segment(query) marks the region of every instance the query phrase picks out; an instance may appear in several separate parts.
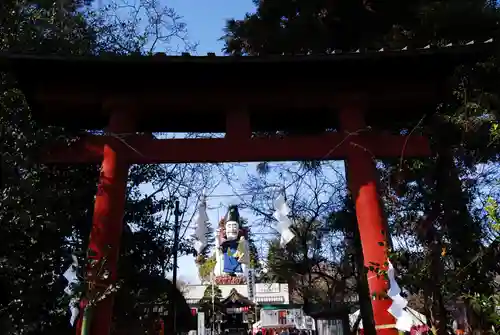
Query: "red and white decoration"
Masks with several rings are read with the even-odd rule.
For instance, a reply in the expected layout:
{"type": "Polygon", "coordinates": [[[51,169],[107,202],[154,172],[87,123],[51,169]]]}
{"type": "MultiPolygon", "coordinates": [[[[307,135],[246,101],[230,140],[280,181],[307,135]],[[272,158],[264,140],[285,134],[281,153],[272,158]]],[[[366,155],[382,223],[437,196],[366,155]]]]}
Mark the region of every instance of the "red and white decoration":
{"type": "Polygon", "coordinates": [[[395,279],[395,270],[391,262],[388,260],[388,275],[390,287],[387,294],[393,301],[393,302],[387,311],[391,314],[396,318],[396,328],[399,330],[409,332],[412,327],[412,316],[404,309],[408,306],[408,301],[400,295],[401,290],[395,279]]]}

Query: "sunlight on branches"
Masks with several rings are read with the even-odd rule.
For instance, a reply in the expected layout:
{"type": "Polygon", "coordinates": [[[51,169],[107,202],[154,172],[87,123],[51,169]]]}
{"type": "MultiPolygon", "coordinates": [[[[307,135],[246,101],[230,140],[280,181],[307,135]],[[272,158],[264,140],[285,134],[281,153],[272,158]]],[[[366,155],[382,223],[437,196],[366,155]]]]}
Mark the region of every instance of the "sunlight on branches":
{"type": "Polygon", "coordinates": [[[111,52],[115,54],[144,54],[149,55],[159,52],[173,55],[185,52],[194,52],[197,44],[190,41],[186,24],[181,16],[172,8],[158,0],[111,0],[110,4],[94,9],[88,9],[85,13],[86,17],[92,24],[101,43],[109,48],[103,52],[111,52]]]}

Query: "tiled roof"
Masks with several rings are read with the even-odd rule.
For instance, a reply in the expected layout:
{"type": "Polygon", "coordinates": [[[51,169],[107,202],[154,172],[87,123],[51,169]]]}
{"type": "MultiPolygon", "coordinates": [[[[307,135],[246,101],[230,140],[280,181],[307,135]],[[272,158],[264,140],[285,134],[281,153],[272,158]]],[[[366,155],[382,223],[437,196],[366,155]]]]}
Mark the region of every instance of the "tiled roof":
{"type": "Polygon", "coordinates": [[[392,49],[382,48],[378,50],[358,49],[354,51],[328,50],[323,54],[313,54],[309,53],[301,54],[262,55],[248,56],[217,56],[212,52],[208,52],[205,56],[195,55],[188,53],[183,53],[179,56],[175,55],[166,55],[165,53],[159,52],[151,56],[137,55],[126,55],[78,56],[71,56],[49,55],[24,54],[0,53],[0,61],[17,60],[15,61],[32,60],[69,61],[114,62],[150,62],[157,63],[169,62],[192,63],[198,62],[203,63],[241,63],[287,61],[291,61],[339,60],[347,58],[359,57],[362,58],[379,55],[424,54],[453,51],[462,52],[486,45],[496,42],[493,38],[481,41],[470,41],[466,43],[451,43],[444,45],[427,45],[420,48],[407,46],[399,49],[392,49]]]}
{"type": "MultiPolygon", "coordinates": [[[[382,48],[377,50],[363,49],[358,49],[354,51],[331,50],[327,50],[324,55],[342,55],[365,54],[373,54],[402,52],[421,51],[429,50],[430,51],[436,50],[464,48],[465,47],[469,47],[480,44],[489,44],[494,42],[493,38],[482,41],[478,41],[472,40],[465,43],[449,43],[445,45],[435,45],[429,44],[419,48],[405,46],[405,47],[398,49],[392,49],[382,48]]],[[[259,59],[286,57],[304,57],[309,56],[313,58],[318,57],[322,57],[317,54],[308,53],[304,54],[296,54],[292,55],[284,53],[280,55],[250,56],[216,56],[216,54],[212,52],[208,52],[206,56],[191,55],[190,53],[182,53],[181,56],[186,57],[215,57],[219,58],[224,57],[228,58],[232,57],[246,58],[261,58],[259,59]]],[[[159,52],[152,57],[169,57],[164,53],[159,52]]]]}

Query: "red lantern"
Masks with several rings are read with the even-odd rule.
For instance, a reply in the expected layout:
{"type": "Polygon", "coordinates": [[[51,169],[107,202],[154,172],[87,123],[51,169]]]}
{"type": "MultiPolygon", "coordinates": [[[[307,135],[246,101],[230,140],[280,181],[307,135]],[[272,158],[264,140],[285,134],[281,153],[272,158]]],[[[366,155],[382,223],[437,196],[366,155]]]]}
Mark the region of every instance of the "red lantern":
{"type": "Polygon", "coordinates": [[[196,316],[197,312],[197,309],[195,308],[191,308],[191,314],[194,316],[196,316]]]}

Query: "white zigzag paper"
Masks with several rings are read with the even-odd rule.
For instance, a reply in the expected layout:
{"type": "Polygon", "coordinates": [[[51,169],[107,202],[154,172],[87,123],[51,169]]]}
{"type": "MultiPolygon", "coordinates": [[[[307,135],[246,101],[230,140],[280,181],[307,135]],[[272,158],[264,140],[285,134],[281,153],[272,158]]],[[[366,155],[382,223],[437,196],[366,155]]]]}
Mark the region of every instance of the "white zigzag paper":
{"type": "Polygon", "coordinates": [[[207,243],[207,235],[209,232],[207,223],[209,220],[206,210],[206,204],[205,197],[203,197],[198,208],[197,214],[195,219],[195,223],[196,227],[194,236],[196,240],[194,243],[195,250],[199,253],[206,247],[207,243]]]}
{"type": "Polygon", "coordinates": [[[289,229],[292,224],[291,220],[288,217],[290,210],[285,201],[284,196],[280,195],[274,202],[275,211],[273,215],[278,222],[276,228],[280,234],[280,246],[283,247],[291,241],[296,235],[289,229]]]}

